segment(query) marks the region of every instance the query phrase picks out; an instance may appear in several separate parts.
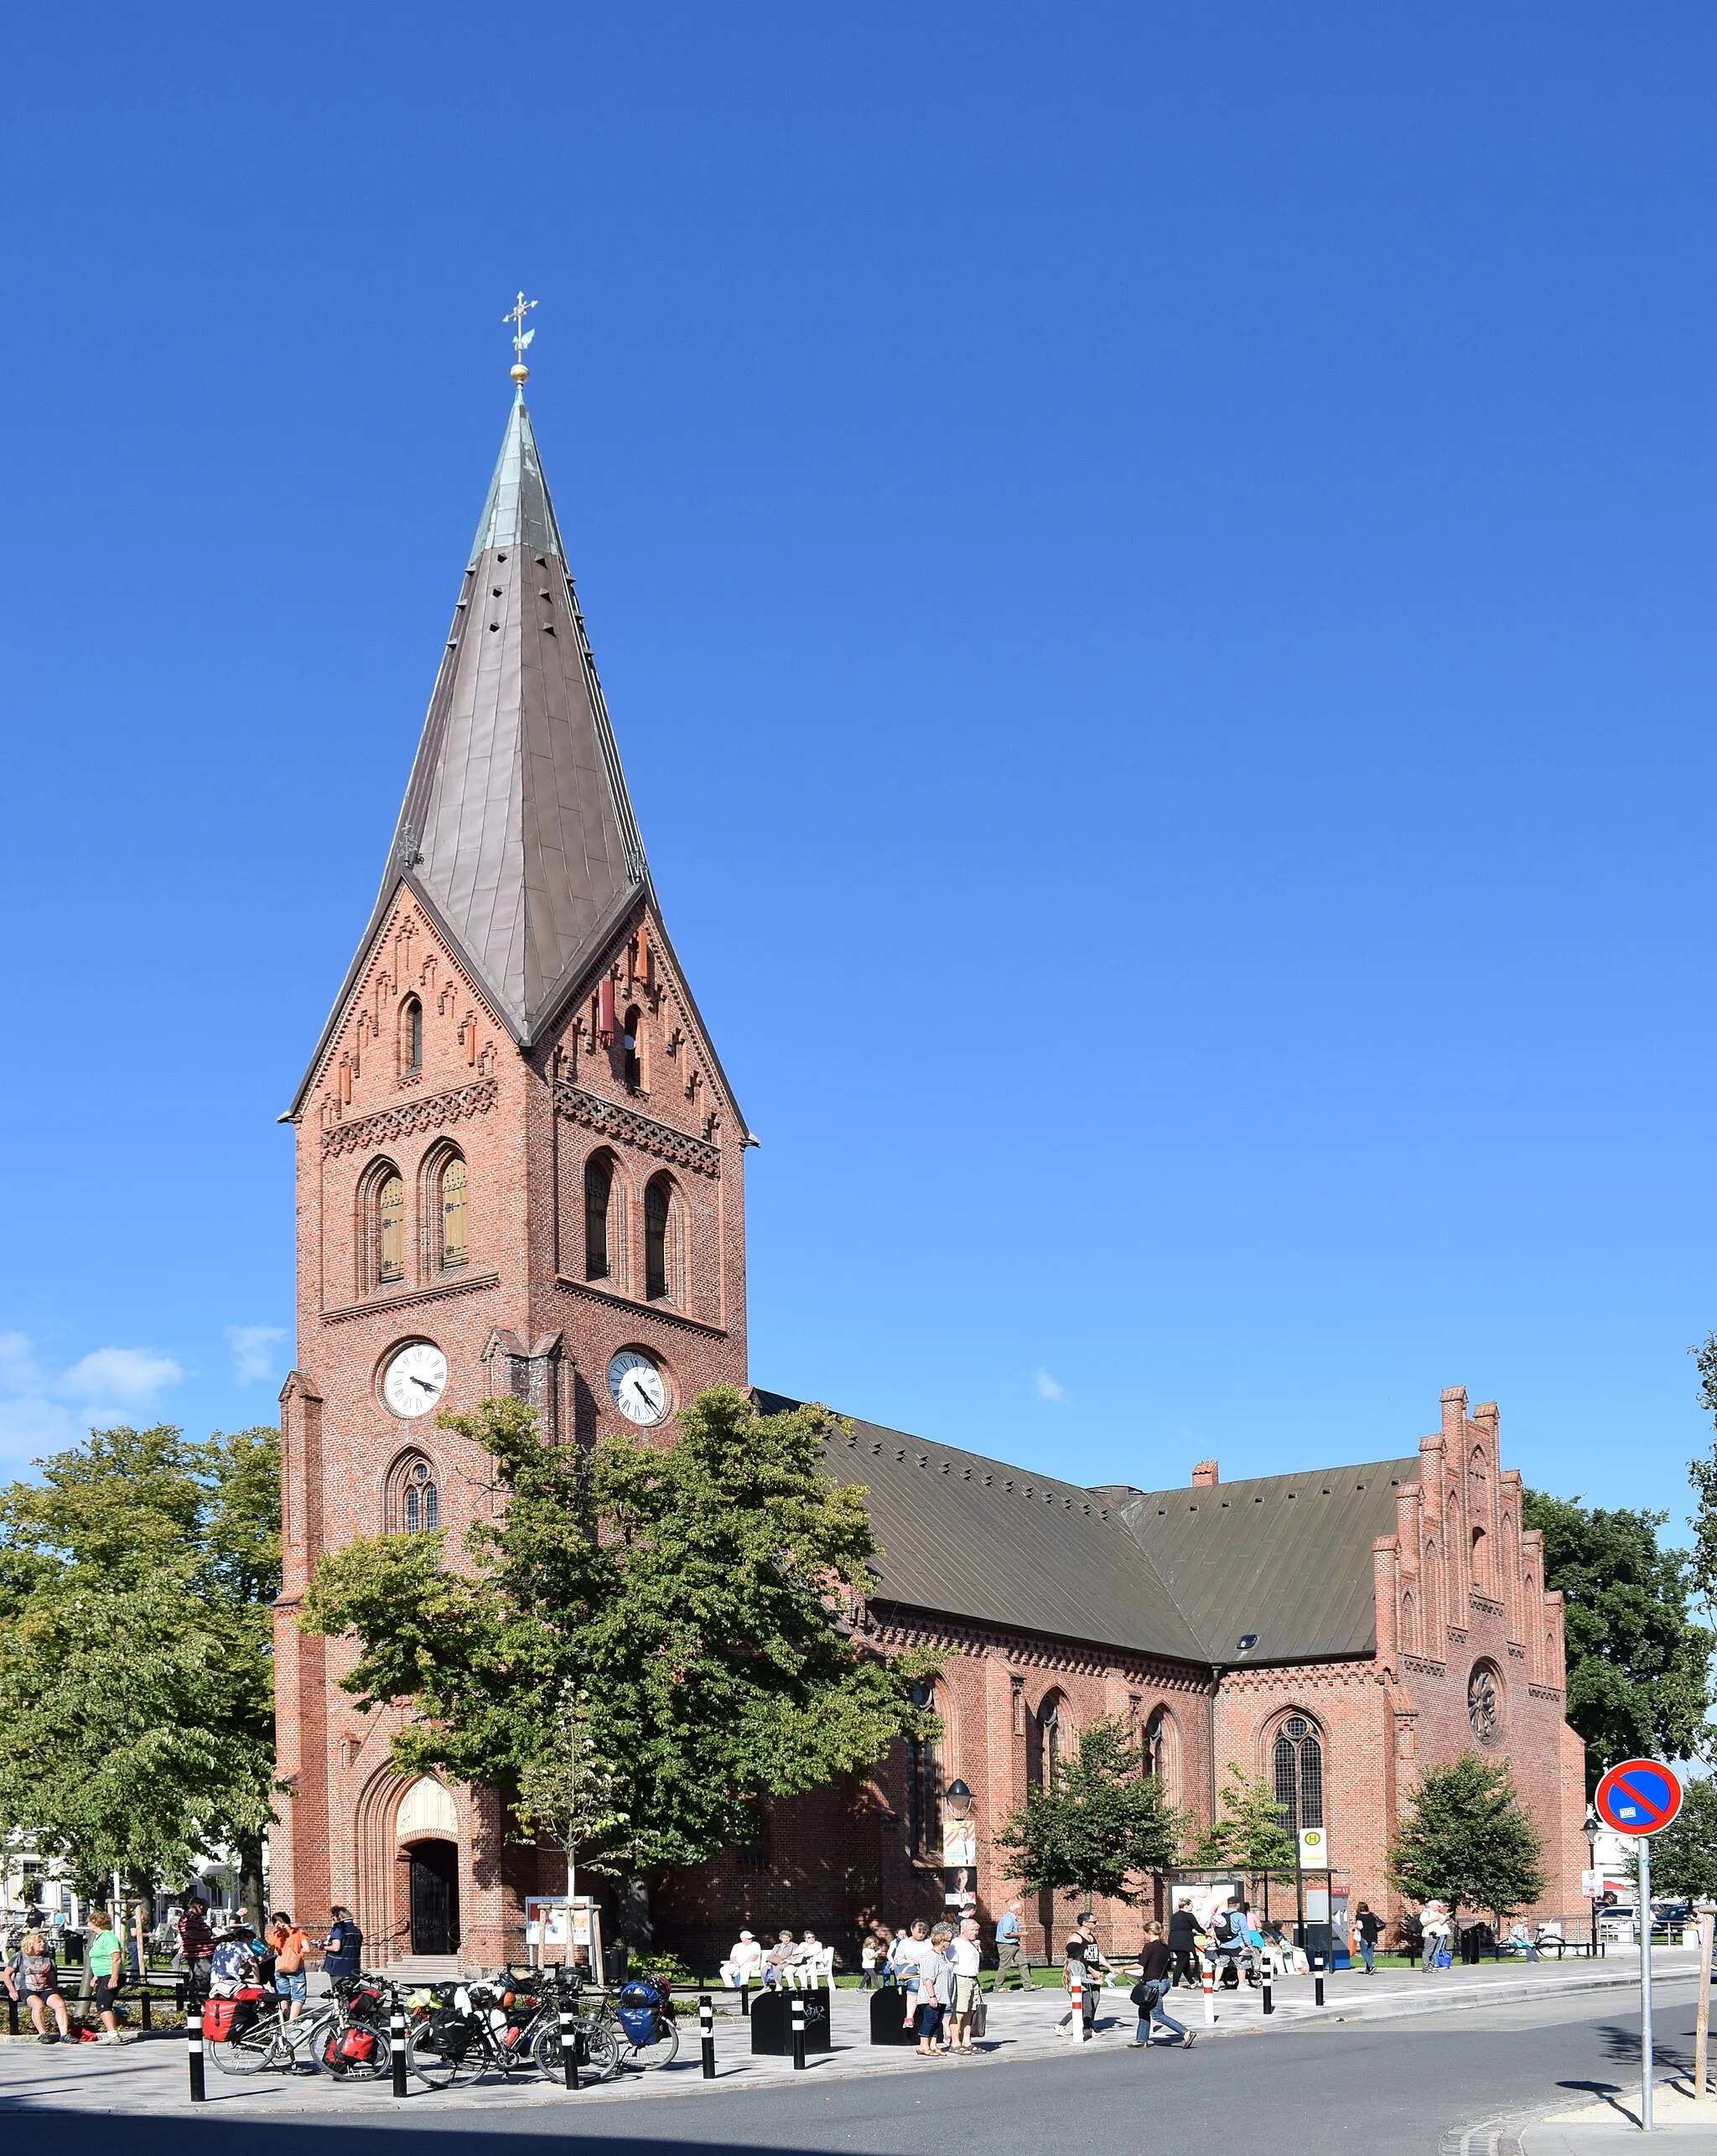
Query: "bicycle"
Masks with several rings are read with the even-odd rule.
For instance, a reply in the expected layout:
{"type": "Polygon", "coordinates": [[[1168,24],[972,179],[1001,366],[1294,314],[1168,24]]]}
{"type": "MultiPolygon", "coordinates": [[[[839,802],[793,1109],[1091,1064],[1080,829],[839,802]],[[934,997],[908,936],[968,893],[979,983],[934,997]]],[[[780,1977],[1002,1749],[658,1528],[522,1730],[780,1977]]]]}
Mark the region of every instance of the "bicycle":
{"type": "MultiPolygon", "coordinates": [[[[559,2026],[559,1987],[544,1988],[548,1996],[519,1996],[505,1972],[497,1981],[437,1987],[417,2000],[409,2033],[412,2071],[431,2088],[444,2088],[493,2069],[505,2076],[530,2070],[557,2080],[564,2072],[559,2026]]],[[[616,2070],[617,2048],[600,2022],[580,2016],[584,2068],[594,2079],[605,2079],[616,2070]]]]}
{"type": "Polygon", "coordinates": [[[247,2076],[269,2070],[304,2068],[316,2072],[318,2055],[339,2017],[333,2000],[311,2001],[297,2020],[287,2019],[288,2000],[278,1998],[266,2008],[257,2003],[265,1996],[260,1993],[209,2001],[204,2006],[205,2051],[222,2073],[247,2076]]]}
{"type": "Polygon", "coordinates": [[[362,1975],[338,1981],[333,1988],[334,2018],[319,2055],[320,2065],[336,2077],[356,2081],[375,2080],[388,2070],[392,2056],[388,1995],[381,1980],[362,1975]]]}

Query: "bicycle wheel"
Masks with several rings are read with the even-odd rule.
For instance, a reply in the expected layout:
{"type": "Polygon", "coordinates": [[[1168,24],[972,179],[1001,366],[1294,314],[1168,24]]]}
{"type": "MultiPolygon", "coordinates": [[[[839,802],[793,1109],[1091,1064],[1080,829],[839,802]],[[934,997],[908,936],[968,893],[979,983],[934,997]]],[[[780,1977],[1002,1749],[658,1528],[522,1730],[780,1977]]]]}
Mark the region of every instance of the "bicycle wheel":
{"type": "MultiPolygon", "coordinates": [[[[579,2026],[584,2042],[579,2070],[581,2081],[599,2081],[610,2078],[618,2068],[620,2052],[612,2029],[599,2019],[582,2019],[579,2026]]],[[[546,2079],[558,2083],[564,2080],[564,2062],[558,2022],[550,2019],[537,2032],[532,2043],[532,2060],[546,2079]]]]}
{"type": "Polygon", "coordinates": [[[480,2046],[463,2024],[440,2029],[427,2024],[418,2024],[407,2029],[407,2056],[409,2070],[432,2088],[445,2088],[475,2076],[483,2064],[480,2046]]]}
{"type": "Polygon", "coordinates": [[[232,2076],[253,2076],[272,2065],[284,2062],[286,2053],[279,2040],[280,2023],[277,2015],[272,2014],[238,2034],[220,2041],[205,2038],[204,2047],[205,2057],[211,2059],[220,2071],[232,2076]]]}
{"type": "Polygon", "coordinates": [[[666,2067],[677,2057],[679,2046],[678,2022],[671,2011],[662,2010],[654,2016],[656,2034],[653,2039],[641,2045],[631,2045],[623,2063],[646,2070],[666,2067]]]}

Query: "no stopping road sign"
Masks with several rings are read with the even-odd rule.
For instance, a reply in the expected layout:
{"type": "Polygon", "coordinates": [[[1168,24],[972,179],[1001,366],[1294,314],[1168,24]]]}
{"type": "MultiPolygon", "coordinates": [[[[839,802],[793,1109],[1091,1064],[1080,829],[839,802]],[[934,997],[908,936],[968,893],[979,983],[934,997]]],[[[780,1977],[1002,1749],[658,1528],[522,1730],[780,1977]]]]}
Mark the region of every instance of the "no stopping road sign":
{"type": "Polygon", "coordinates": [[[1650,1760],[1633,1759],[1616,1765],[1605,1772],[1595,1793],[1594,1806],[1601,1821],[1616,1832],[1635,1837],[1653,1834],[1670,1824],[1682,1806],[1683,1790],[1679,1778],[1670,1767],[1650,1760]]]}

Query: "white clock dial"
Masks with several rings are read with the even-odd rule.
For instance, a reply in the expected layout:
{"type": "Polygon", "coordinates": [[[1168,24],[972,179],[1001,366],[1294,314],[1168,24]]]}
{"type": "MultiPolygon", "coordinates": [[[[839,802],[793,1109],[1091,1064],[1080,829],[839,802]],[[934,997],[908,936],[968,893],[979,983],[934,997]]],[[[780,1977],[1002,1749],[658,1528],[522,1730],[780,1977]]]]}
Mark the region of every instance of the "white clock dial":
{"type": "Polygon", "coordinates": [[[381,1390],[386,1406],[397,1415],[407,1418],[420,1416],[432,1410],[440,1400],[447,1384],[448,1366],[443,1352],[430,1341],[411,1342],[393,1353],[384,1368],[381,1390]]]}
{"type": "Polygon", "coordinates": [[[616,1354],[609,1366],[609,1389],[620,1412],[634,1423],[646,1428],[663,1422],[671,1410],[668,1386],[660,1368],[643,1353],[628,1350],[616,1354]]]}

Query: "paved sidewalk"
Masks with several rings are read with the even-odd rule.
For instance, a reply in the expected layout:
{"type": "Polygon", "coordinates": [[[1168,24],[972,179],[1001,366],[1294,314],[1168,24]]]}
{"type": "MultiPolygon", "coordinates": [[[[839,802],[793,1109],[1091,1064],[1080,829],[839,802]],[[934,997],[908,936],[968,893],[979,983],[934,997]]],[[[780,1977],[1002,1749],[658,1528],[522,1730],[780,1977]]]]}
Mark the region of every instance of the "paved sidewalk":
{"type": "MultiPolygon", "coordinates": [[[[1615,2096],[1559,2110],[1528,2125],[1519,2136],[1522,2156],[1606,2156],[1606,2152],[1642,2147],[1638,2086],[1615,2096]]],[[[1654,2083],[1652,2146],[1660,2136],[1677,2151],[1717,2152],[1717,2096],[1698,2103],[1692,2100],[1690,2084],[1685,2081],[1654,2083]]]]}
{"type": "MultiPolygon", "coordinates": [[[[975,2057],[920,2060],[910,2048],[869,2045],[869,1995],[848,1989],[834,1993],[832,2051],[811,2056],[804,2072],[796,2074],[790,2058],[750,2055],[749,2022],[725,2013],[717,2022],[718,2079],[703,2081],[696,2019],[682,2019],[682,2054],[671,2069],[628,2075],[574,2094],[533,2076],[491,2076],[449,2092],[430,2091],[414,2081],[407,2102],[393,2099],[389,2081],[350,2083],[326,2076],[229,2077],[209,2064],[205,2116],[335,2120],[504,2112],[659,2100],[902,2074],[944,2079],[1010,2062],[1118,2053],[1132,2037],[1136,2018],[1123,1991],[1105,1993],[1095,2039],[1081,2046],[1056,2027],[1066,2009],[1064,1994],[1047,1989],[991,1996],[988,2035],[975,2057]]],[[[1527,1999],[1626,1992],[1637,1983],[1637,1965],[1612,1956],[1607,1962],[1460,1969],[1424,1977],[1408,1970],[1372,1977],[1342,1972],[1326,1978],[1325,2008],[1315,2008],[1312,1979],[1291,1977],[1275,1988],[1276,2013],[1266,2021],[1258,1992],[1217,1993],[1208,2025],[1202,1992],[1175,1991],[1166,2007],[1203,2042],[1222,2042],[1340,2022],[1384,2022],[1432,2009],[1475,2013],[1527,1999]]],[[[0,2112],[79,2111],[115,2115],[181,2114],[189,2110],[184,2040],[175,2033],[125,2046],[39,2046],[31,2039],[0,2043],[0,2112]]],[[[1692,1952],[1657,1957],[1665,1979],[1692,1972],[1692,1952]]]]}

